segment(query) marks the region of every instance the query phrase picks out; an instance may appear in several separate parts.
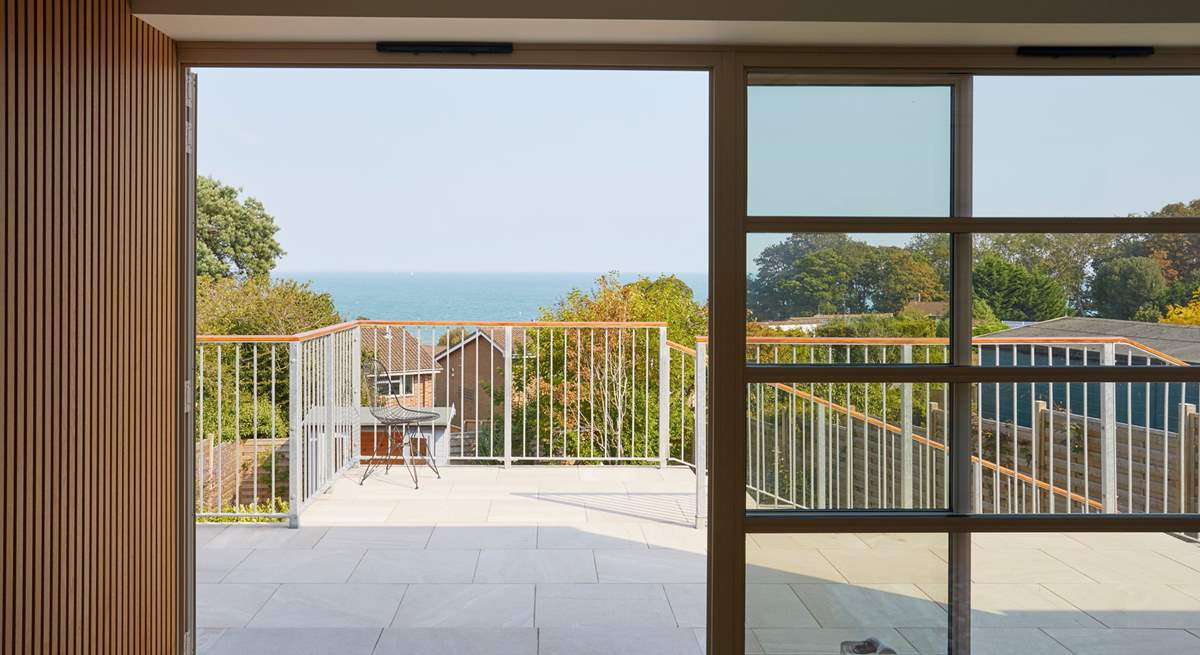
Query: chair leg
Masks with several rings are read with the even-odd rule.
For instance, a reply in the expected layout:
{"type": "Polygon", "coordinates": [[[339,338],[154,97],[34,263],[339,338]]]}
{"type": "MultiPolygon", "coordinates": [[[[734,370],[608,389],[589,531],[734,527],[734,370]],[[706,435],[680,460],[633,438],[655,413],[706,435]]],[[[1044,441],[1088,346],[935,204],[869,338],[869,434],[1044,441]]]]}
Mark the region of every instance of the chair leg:
{"type": "Polygon", "coordinates": [[[403,465],[409,473],[414,485],[414,489],[419,489],[419,480],[415,463],[414,458],[415,449],[410,436],[406,432],[403,439],[403,447],[404,457],[403,465]]]}
{"type": "Polygon", "coordinates": [[[425,441],[427,455],[426,460],[427,464],[433,471],[438,479],[440,479],[440,474],[434,453],[432,453],[430,446],[430,440],[426,437],[422,437],[425,441]]]}

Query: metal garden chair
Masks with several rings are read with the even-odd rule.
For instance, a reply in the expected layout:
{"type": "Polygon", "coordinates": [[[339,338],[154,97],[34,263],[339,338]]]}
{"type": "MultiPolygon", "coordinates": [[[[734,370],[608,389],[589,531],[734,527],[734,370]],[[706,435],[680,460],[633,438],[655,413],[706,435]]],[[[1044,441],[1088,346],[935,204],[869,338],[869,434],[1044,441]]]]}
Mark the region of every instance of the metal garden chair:
{"type": "MultiPolygon", "coordinates": [[[[378,360],[372,358],[365,362],[363,367],[364,375],[363,385],[366,390],[366,404],[376,423],[387,430],[384,468],[386,475],[390,469],[393,449],[398,447],[402,455],[404,465],[411,475],[415,488],[419,488],[419,467],[415,461],[422,454],[422,444],[426,463],[440,480],[440,475],[431,443],[432,427],[428,433],[411,429],[438,417],[435,412],[410,409],[398,403],[389,404],[384,394],[379,393],[379,384],[391,384],[389,373],[378,360]]],[[[360,486],[379,467],[378,432],[376,432],[375,452],[368,462],[360,482],[360,486]]]]}

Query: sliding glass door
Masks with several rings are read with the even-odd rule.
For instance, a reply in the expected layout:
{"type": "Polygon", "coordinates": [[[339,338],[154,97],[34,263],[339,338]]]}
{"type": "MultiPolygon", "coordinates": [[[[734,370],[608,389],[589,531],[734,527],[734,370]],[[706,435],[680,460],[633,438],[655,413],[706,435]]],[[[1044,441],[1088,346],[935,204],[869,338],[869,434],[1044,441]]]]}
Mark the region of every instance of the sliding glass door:
{"type": "MultiPolygon", "coordinates": [[[[1049,78],[975,78],[965,75],[836,75],[739,68],[737,155],[745,193],[734,217],[744,233],[745,279],[736,294],[719,291],[737,275],[731,265],[715,267],[717,298],[742,297],[742,307],[715,306],[713,356],[717,369],[742,360],[740,375],[714,375],[714,516],[728,516],[741,505],[741,544],[714,534],[710,584],[735,579],[745,590],[739,602],[712,599],[715,626],[741,628],[745,652],[784,653],[887,652],[970,654],[973,638],[980,652],[1043,653],[1200,648],[1189,628],[1200,628],[1200,547],[1189,541],[1200,505],[1200,427],[1195,408],[1200,387],[1186,349],[1171,340],[1188,338],[1186,287],[1200,287],[1197,211],[1169,180],[1142,184],[1120,157],[1147,153],[1130,144],[1166,134],[1162,127],[1088,117],[1073,121],[1045,112],[1016,112],[1022,102],[1069,102],[1049,78]],[[1068,210],[1072,181],[1105,197],[1109,185],[1144,185],[1163,196],[1131,225],[1119,202],[1102,211],[1068,210]],[[728,311],[749,317],[740,354],[717,343],[728,311]],[[973,151],[977,115],[987,120],[988,160],[973,151]],[[1098,138],[1114,139],[1113,162],[1087,159],[1098,138]],[[986,112],[972,106],[975,84],[988,88],[986,112]],[[974,216],[975,188],[987,194],[986,218],[974,216]],[[733,607],[741,621],[720,620],[733,607]]],[[[1082,85],[1086,107],[1110,79],[1082,85]]],[[[1200,93],[1196,78],[1177,78],[1179,94],[1200,93]]]]}

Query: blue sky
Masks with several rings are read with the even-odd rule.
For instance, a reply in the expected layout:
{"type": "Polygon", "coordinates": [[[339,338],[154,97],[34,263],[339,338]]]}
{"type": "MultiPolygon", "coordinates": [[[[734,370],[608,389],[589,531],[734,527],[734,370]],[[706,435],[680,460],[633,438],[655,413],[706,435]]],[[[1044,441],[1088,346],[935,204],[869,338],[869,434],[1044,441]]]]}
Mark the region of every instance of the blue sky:
{"type": "Polygon", "coordinates": [[[199,171],[238,186],[263,201],[278,221],[285,255],[279,271],[561,271],[692,272],[706,270],[708,181],[707,80],[703,73],[583,71],[354,70],[202,70],[199,74],[199,171]]]}
{"type": "MultiPolygon", "coordinates": [[[[204,69],[200,73],[199,171],[241,187],[264,202],[281,226],[282,271],[704,271],[707,257],[707,80],[695,72],[262,69],[204,69]]],[[[1199,77],[982,77],[975,80],[974,206],[976,216],[1121,216],[1200,196],[1199,77]]],[[[948,99],[942,89],[864,90],[759,88],[751,95],[750,206],[764,212],[925,214],[945,205],[948,99]]],[[[770,239],[754,238],[749,249],[755,253],[770,239]]]]}

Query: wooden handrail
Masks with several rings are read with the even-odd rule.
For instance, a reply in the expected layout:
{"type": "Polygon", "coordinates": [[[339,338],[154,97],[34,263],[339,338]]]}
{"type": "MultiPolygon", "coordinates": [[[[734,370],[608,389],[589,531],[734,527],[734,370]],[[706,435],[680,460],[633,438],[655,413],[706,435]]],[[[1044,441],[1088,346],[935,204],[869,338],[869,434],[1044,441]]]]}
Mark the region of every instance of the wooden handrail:
{"type": "Polygon", "coordinates": [[[287,343],[304,341],[355,327],[372,326],[436,326],[540,328],[646,328],[667,327],[667,322],[552,321],[401,321],[358,319],[290,335],[197,335],[195,339],[197,343],[287,343]]]}
{"type": "MultiPolygon", "coordinates": [[[[972,454],[972,462],[1005,475],[1036,486],[1041,489],[1097,509],[1103,509],[1102,502],[1084,497],[1078,494],[1048,483],[982,458],[972,454]]],[[[784,384],[775,383],[769,385],[815,403],[827,406],[832,409],[894,434],[903,435],[903,429],[856,410],[852,409],[784,384]]],[[[911,438],[916,442],[938,450],[946,450],[945,445],[914,432],[911,438]]]]}
{"type": "Polygon", "coordinates": [[[698,354],[696,350],[670,340],[667,340],[667,346],[671,349],[694,357],[698,354]]]}
{"type": "MultiPolygon", "coordinates": [[[[972,345],[1088,345],[1117,344],[1132,347],[1177,366],[1191,366],[1188,362],[1126,337],[1037,337],[1015,338],[979,336],[972,339],[972,345]]],[[[746,344],[804,345],[875,345],[888,346],[911,345],[949,345],[949,339],[936,337],[787,337],[747,336],[746,344]]],[[[697,336],[697,342],[708,342],[708,336],[697,336]]]]}

